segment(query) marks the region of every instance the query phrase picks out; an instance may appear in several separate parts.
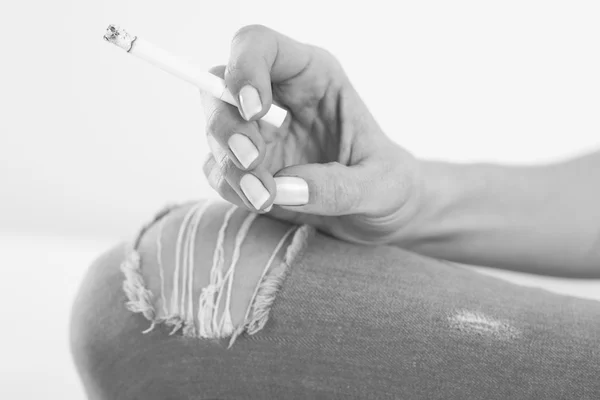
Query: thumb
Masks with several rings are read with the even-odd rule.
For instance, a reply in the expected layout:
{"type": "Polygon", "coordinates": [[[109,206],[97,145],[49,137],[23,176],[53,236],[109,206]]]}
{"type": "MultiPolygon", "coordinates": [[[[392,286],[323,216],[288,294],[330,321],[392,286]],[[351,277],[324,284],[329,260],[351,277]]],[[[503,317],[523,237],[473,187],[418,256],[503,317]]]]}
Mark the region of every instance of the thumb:
{"type": "Polygon", "coordinates": [[[297,165],[285,168],[279,171],[274,177],[277,189],[274,204],[291,211],[321,215],[336,216],[369,212],[369,197],[372,197],[376,180],[371,167],[364,165],[346,166],[336,162],[324,164],[313,164],[297,165]]]}

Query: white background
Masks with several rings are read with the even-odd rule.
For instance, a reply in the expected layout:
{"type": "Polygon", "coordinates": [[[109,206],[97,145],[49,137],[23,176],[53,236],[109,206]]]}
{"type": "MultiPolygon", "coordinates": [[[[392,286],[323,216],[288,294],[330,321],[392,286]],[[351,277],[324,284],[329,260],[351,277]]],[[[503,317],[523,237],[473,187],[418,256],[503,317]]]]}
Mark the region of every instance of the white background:
{"type": "Polygon", "coordinates": [[[0,11],[2,34],[0,88],[0,264],[2,274],[0,299],[5,309],[0,328],[0,398],[77,398],[82,395],[69,363],[66,341],[68,305],[86,264],[107,245],[128,237],[136,227],[164,203],[211,195],[200,169],[207,148],[203,134],[204,119],[196,89],[132,57],[101,39],[107,25],[114,22],[204,68],[227,61],[229,42],[236,29],[250,23],[263,23],[300,40],[324,46],[336,54],[385,131],[417,156],[458,161],[493,161],[511,163],[534,163],[550,161],[596,149],[600,144],[600,4],[596,1],[509,1],[422,1],[228,0],[218,1],[35,0],[1,2],[0,11]]]}

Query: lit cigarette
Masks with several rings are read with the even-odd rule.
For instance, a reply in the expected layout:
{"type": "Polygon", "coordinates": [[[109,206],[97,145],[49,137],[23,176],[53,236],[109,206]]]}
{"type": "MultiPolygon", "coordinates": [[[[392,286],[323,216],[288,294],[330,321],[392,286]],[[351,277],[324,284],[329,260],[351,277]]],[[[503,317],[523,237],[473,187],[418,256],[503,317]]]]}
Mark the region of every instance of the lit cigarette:
{"type": "MultiPolygon", "coordinates": [[[[160,68],[169,73],[193,84],[202,90],[228,103],[237,107],[237,103],[228,89],[226,88],[224,80],[207,72],[203,72],[172,55],[171,54],[136,36],[130,34],[124,30],[114,25],[110,25],[107,30],[104,39],[127,51],[127,52],[140,58],[160,68]]],[[[268,111],[261,119],[266,122],[276,127],[280,127],[286,118],[287,112],[286,110],[273,104],[268,111]]]]}

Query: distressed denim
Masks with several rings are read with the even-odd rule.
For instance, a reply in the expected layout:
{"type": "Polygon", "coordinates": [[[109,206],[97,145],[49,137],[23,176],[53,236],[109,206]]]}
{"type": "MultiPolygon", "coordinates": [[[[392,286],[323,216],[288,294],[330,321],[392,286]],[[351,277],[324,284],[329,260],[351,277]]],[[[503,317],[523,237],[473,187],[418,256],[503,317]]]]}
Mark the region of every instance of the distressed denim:
{"type": "Polygon", "coordinates": [[[91,399],[494,399],[600,399],[600,303],[553,294],[540,289],[524,288],[447,263],[386,246],[372,247],[349,244],[318,233],[310,239],[302,255],[292,264],[271,308],[266,326],[254,335],[241,335],[230,349],[226,341],[169,335],[170,328],[160,325],[147,334],[140,333],[149,327],[146,318],[125,309],[126,296],[121,288],[123,277],[119,269],[124,249],[118,249],[104,256],[90,270],[77,299],[73,310],[72,350],[78,370],[91,399]]]}

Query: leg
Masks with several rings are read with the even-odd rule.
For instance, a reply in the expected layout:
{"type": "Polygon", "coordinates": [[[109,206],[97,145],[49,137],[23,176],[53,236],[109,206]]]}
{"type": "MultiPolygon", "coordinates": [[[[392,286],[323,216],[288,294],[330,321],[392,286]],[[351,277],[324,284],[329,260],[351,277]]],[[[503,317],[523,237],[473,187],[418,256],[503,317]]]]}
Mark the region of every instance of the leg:
{"type": "MultiPolygon", "coordinates": [[[[229,350],[228,343],[179,333],[169,336],[172,327],[162,323],[145,335],[149,320],[124,308],[126,297],[120,286],[124,278],[118,267],[123,258],[122,247],[102,257],[91,269],[76,302],[73,314],[72,346],[76,363],[91,398],[110,399],[263,398],[500,398],[597,398],[600,391],[600,303],[550,294],[542,290],[519,287],[448,264],[387,247],[365,247],[348,244],[318,234],[311,239],[305,251],[291,266],[272,305],[266,326],[253,335],[241,335],[229,350]]],[[[231,310],[234,329],[244,325],[244,315],[268,257],[290,226],[259,216],[241,248],[242,262],[236,271],[231,310]]],[[[196,295],[209,281],[208,272],[226,207],[218,206],[207,213],[198,230],[197,253],[211,256],[195,259],[193,289],[196,295]]],[[[162,305],[156,242],[159,224],[154,224],[140,242],[143,278],[154,295],[152,303],[160,319],[162,305]]],[[[182,208],[164,225],[162,251],[166,276],[174,276],[177,233],[187,207],[182,208]]],[[[233,218],[224,243],[226,265],[231,261],[235,239],[246,216],[241,210],[233,218]]],[[[277,256],[278,266],[285,260],[287,243],[277,256]]],[[[167,303],[172,291],[167,277],[165,288],[167,303]]]]}
{"type": "MultiPolygon", "coordinates": [[[[128,300],[122,285],[125,277],[120,267],[128,252],[127,245],[118,246],[102,257],[91,267],[81,288],[73,310],[71,342],[75,361],[90,398],[111,399],[143,398],[147,399],[188,398],[191,393],[203,394],[202,385],[185,374],[179,376],[178,366],[190,365],[184,360],[194,353],[199,343],[222,350],[230,343],[211,340],[199,341],[191,330],[180,329],[177,335],[170,335],[174,326],[185,319],[180,311],[176,317],[161,311],[165,308],[183,310],[179,303],[171,308],[180,232],[186,216],[195,204],[189,204],[174,210],[148,227],[139,238],[137,247],[141,262],[144,284],[154,295],[151,300],[154,317],[173,324],[159,324],[154,331],[142,335],[149,325],[149,313],[132,314],[124,307],[128,300]],[[182,352],[178,355],[171,352],[174,347],[182,352]],[[161,285],[161,268],[164,278],[161,285]]],[[[304,231],[293,226],[261,217],[254,220],[241,247],[240,261],[232,282],[231,315],[235,329],[241,326],[258,282],[271,256],[276,255],[261,288],[277,288],[272,278],[282,278],[287,266],[286,261],[294,258],[293,248],[300,250],[293,238],[301,238],[304,231]],[[279,251],[274,252],[285,235],[285,240],[279,251]]],[[[249,214],[241,209],[234,209],[223,203],[210,205],[199,220],[195,245],[194,275],[185,281],[191,284],[195,299],[209,281],[209,273],[221,228],[225,227],[222,246],[224,266],[230,266],[241,227],[247,222],[249,214]]],[[[266,290],[261,290],[263,305],[268,304],[275,298],[266,290]]],[[[269,315],[254,319],[259,322],[248,328],[261,328],[269,315]]],[[[183,269],[179,269],[179,300],[183,284],[183,269]]],[[[224,309],[224,298],[216,316],[222,317],[224,309]]],[[[193,315],[197,314],[198,302],[194,300],[193,315]]]]}

